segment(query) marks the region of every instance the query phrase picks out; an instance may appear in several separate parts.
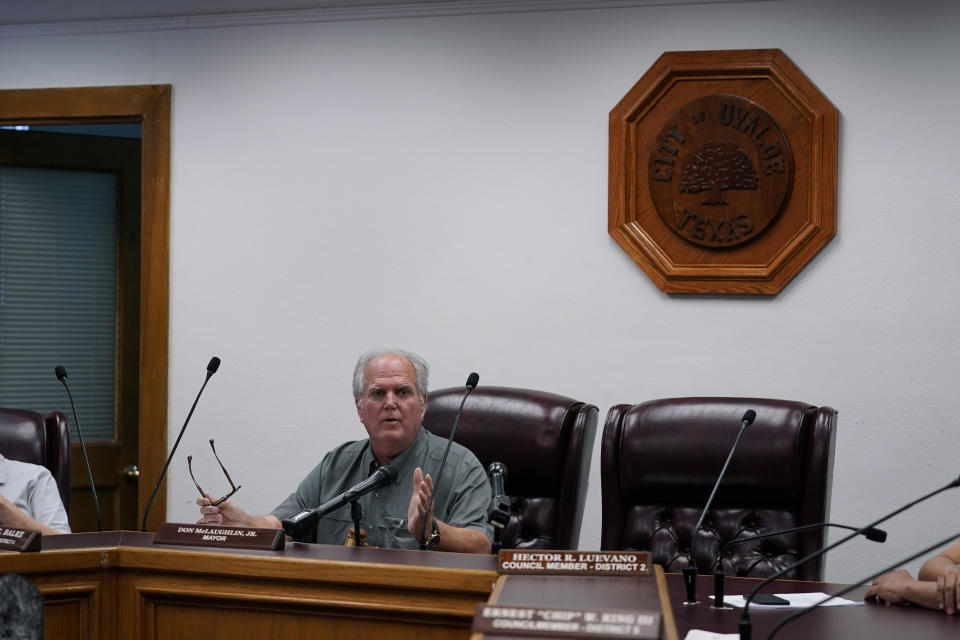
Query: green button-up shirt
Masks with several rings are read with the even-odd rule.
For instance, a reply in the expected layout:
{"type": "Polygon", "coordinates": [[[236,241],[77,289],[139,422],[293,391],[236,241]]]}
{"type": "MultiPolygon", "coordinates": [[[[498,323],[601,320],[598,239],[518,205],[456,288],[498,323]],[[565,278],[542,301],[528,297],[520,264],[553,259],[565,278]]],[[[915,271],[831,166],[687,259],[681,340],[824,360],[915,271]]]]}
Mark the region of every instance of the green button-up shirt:
{"type": "MultiPolygon", "coordinates": [[[[407,531],[407,513],[413,489],[413,475],[415,467],[420,467],[433,478],[435,493],[435,518],[455,527],[476,529],[492,539],[492,527],[487,520],[487,512],[493,495],[483,467],[472,452],[456,442],[452,444],[440,486],[436,484],[447,440],[433,434],[421,427],[412,445],[388,464],[398,472],[396,483],[367,493],[358,500],[363,510],[361,528],[367,532],[365,543],[377,547],[419,549],[419,542],[407,531]]],[[[347,443],[329,452],[288,497],[271,513],[281,521],[303,509],[316,508],[369,477],[377,466],[368,439],[347,443]]],[[[313,531],[306,533],[302,541],[335,544],[343,544],[352,525],[350,505],[346,505],[320,518],[314,538],[313,531]]]]}

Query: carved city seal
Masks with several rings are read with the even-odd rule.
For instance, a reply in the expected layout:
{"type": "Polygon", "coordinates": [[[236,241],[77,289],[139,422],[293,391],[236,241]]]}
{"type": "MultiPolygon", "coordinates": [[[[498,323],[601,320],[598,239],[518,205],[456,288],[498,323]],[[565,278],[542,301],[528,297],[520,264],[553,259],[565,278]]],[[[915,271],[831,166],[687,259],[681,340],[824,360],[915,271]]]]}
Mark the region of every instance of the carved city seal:
{"type": "Polygon", "coordinates": [[[672,114],[654,141],[649,157],[649,187],[655,209],[662,220],[672,231],[693,244],[716,249],[737,247],[756,239],[772,226],[788,202],[793,184],[794,163],[787,138],[777,121],[761,106],[745,98],[732,95],[714,94],[690,102],[672,114]]]}

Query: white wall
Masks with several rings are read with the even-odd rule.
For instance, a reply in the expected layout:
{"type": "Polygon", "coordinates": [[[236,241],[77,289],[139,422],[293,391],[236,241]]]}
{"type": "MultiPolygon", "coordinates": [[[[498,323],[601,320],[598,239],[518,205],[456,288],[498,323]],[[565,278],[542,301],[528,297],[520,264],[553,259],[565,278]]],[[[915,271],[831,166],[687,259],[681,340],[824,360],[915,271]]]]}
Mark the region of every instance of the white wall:
{"type": "MultiPolygon", "coordinates": [[[[224,359],[181,444],[168,483],[168,519],[196,519],[185,455],[205,457],[210,436],[242,489],[236,499],[254,512],[271,510],[329,447],[362,435],[349,391],[353,359],[365,347],[395,345],[418,351],[433,364],[432,387],[459,385],[473,369],[486,384],[539,387],[595,403],[603,416],[611,404],[680,395],[748,395],[780,397],[833,406],[840,411],[832,515],[836,521],[861,524],[958,475],[954,390],[958,376],[959,220],[956,181],[960,48],[955,42],[960,10],[949,2],[784,1],[212,28],[0,38],[0,88],[172,83],[170,445],[215,354],[224,359]],[[841,111],[838,236],[775,298],[663,295],[607,235],[607,113],[664,50],[782,48],[841,111]]],[[[957,529],[955,491],[890,522],[888,544],[852,543],[829,555],[827,578],[851,581],[957,529]]],[[[581,548],[598,548],[600,533],[599,458],[595,454],[581,548]]],[[[217,477],[211,459],[201,476],[217,477]]]]}

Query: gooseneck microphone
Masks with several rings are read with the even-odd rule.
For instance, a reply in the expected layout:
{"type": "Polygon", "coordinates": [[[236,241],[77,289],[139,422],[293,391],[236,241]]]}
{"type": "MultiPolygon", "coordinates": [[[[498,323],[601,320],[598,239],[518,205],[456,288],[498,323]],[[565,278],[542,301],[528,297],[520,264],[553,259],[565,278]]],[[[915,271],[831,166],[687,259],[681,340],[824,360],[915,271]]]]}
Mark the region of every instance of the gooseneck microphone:
{"type": "Polygon", "coordinates": [[[67,374],[66,369],[61,365],[55,366],[55,373],[58,379],[63,385],[67,392],[74,417],[74,422],[79,437],[81,449],[91,489],[97,520],[97,532],[103,531],[101,513],[98,498],[86,449],[74,401],[67,382],[67,374]]]}
{"type": "Polygon", "coordinates": [[[420,542],[420,549],[425,551],[426,534],[426,530],[429,518],[427,517],[432,515],[434,506],[435,498],[440,486],[440,480],[443,474],[446,462],[453,439],[462,414],[464,404],[468,396],[477,387],[480,378],[476,372],[469,373],[465,386],[466,390],[463,396],[456,415],[440,466],[431,496],[430,505],[424,516],[421,529],[420,542]]]}
{"type": "Polygon", "coordinates": [[[143,514],[141,531],[145,532],[148,514],[161,483],[163,480],[173,456],[197,405],[201,395],[212,375],[216,373],[221,363],[220,358],[213,356],[207,366],[205,379],[196,397],[184,423],[166,461],[149,498],[143,514]]]}
{"type": "Polygon", "coordinates": [[[315,526],[321,517],[347,504],[351,504],[367,493],[378,488],[392,484],[396,481],[398,474],[396,470],[385,464],[377,468],[375,472],[366,479],[318,507],[314,508],[301,510],[292,516],[283,520],[281,524],[285,532],[295,540],[299,539],[303,534],[315,526]]]}
{"type": "Polygon", "coordinates": [[[860,586],[884,574],[925,555],[937,548],[945,545],[960,537],[960,531],[939,541],[908,557],[903,559],[848,586],[837,593],[830,595],[814,604],[793,613],[780,620],[774,625],[766,636],[767,640],[771,640],[778,630],[791,621],[804,615],[834,598],[841,597],[860,586]]]}
{"type": "Polygon", "coordinates": [[[493,554],[497,554],[502,546],[501,538],[502,532],[510,518],[510,500],[505,494],[504,486],[508,475],[508,469],[504,463],[496,461],[490,464],[487,469],[493,490],[493,495],[488,514],[488,521],[494,526],[494,538],[491,550],[493,554]]]}
{"type": "MultiPolygon", "coordinates": [[[[713,608],[720,609],[733,609],[724,605],[725,573],[723,567],[723,559],[730,547],[744,542],[754,541],[776,536],[789,534],[827,527],[836,527],[856,531],[856,527],[841,524],[821,522],[797,527],[729,540],[722,546],[715,565],[714,577],[715,591],[713,608]]],[[[879,542],[885,542],[887,535],[886,531],[872,527],[859,532],[869,540],[879,542]]]]}
{"type": "Polygon", "coordinates": [[[692,555],[693,546],[721,482],[731,461],[744,430],[753,423],[756,417],[756,412],[750,409],[743,414],[739,431],[710,494],[706,504],[692,533],[689,557],[689,565],[682,569],[683,580],[686,588],[687,600],[682,604],[687,605],[694,605],[698,603],[696,582],[697,572],[696,564],[692,555]]]}
{"type": "Polygon", "coordinates": [[[914,506],[946,490],[960,486],[960,476],[958,478],[943,486],[903,506],[832,544],[810,554],[759,582],[746,598],[739,626],[740,640],[750,640],[752,628],[749,613],[749,606],[756,594],[766,585],[810,560],[820,556],[862,533],[868,529],[873,528],[889,519],[914,506]]]}
{"type": "Polygon", "coordinates": [[[509,517],[509,505],[507,501],[504,487],[508,474],[508,470],[505,464],[496,460],[490,464],[487,470],[492,487],[493,496],[490,509],[490,519],[494,526],[501,528],[507,523],[497,512],[506,512],[507,520],[509,517]]]}

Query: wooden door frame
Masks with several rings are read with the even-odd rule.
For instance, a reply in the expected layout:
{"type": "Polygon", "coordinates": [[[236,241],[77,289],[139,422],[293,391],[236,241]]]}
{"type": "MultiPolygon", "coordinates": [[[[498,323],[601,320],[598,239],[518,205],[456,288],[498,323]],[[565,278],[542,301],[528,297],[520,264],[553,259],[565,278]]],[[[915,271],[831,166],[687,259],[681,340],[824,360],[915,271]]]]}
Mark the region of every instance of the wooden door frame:
{"type": "MultiPolygon", "coordinates": [[[[110,320],[115,327],[114,385],[104,390],[114,397],[114,433],[107,438],[104,433],[90,440],[92,433],[88,430],[86,447],[101,508],[103,526],[109,530],[138,528],[138,483],[131,483],[119,467],[138,463],[139,442],[140,286],[141,233],[140,218],[141,143],[138,124],[136,138],[64,132],[0,130],[0,166],[111,175],[115,178],[114,215],[116,251],[116,313],[110,320]]],[[[69,524],[72,532],[95,531],[98,525],[87,474],[78,439],[74,438],[71,446],[72,466],[70,482],[69,524]]],[[[58,408],[73,419],[64,391],[50,388],[50,402],[32,405],[15,402],[11,405],[46,411],[58,408]]],[[[65,129],[82,129],[86,126],[66,125],[65,129]]],[[[77,362],[65,362],[72,370],[77,362]]],[[[90,428],[88,415],[83,422],[90,428]]],[[[87,406],[81,397],[81,407],[87,406]]]]}
{"type": "MultiPolygon", "coordinates": [[[[169,299],[169,206],[171,85],[134,85],[125,86],[0,90],[0,124],[64,124],[134,122],[141,124],[141,274],[139,386],[139,464],[141,481],[138,486],[138,514],[140,514],[166,458],[168,389],[169,299]]],[[[166,517],[166,494],[160,490],[154,501],[146,527],[153,531],[166,517]]]]}

